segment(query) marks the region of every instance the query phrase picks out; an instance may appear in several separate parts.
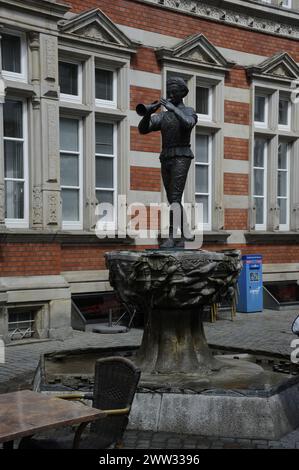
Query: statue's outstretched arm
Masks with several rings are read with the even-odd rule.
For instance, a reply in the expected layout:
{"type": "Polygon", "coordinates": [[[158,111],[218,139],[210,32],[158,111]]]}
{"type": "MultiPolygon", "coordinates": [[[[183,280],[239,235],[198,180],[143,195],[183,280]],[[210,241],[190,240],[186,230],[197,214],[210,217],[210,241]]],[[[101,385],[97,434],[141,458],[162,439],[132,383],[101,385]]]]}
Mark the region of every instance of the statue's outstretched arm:
{"type": "Polygon", "coordinates": [[[140,134],[146,134],[153,131],[157,131],[161,130],[161,127],[162,113],[157,113],[159,114],[150,115],[152,114],[146,114],[141,120],[138,126],[138,127],[140,134]]]}

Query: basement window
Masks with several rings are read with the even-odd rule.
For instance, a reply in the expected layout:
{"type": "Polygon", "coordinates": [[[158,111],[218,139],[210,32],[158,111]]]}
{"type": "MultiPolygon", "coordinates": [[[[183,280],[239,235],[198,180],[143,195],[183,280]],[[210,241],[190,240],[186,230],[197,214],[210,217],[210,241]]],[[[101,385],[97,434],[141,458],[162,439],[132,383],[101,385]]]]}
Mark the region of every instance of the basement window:
{"type": "Polygon", "coordinates": [[[35,314],[37,313],[30,310],[19,309],[15,310],[8,312],[8,335],[11,341],[18,340],[28,339],[33,337],[35,333],[35,314]]]}

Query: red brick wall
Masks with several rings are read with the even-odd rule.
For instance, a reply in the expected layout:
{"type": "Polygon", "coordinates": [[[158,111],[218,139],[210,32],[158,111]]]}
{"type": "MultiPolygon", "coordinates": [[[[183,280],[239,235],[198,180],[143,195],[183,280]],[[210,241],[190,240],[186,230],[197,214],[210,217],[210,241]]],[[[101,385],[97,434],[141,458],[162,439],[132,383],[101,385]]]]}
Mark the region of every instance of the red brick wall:
{"type": "Polygon", "coordinates": [[[230,87],[245,88],[250,88],[250,82],[247,77],[246,71],[243,67],[239,66],[237,66],[233,68],[226,74],[225,81],[225,85],[230,87]]]}
{"type": "Polygon", "coordinates": [[[132,56],[131,63],[131,69],[137,69],[143,71],[159,74],[161,71],[161,67],[156,58],[155,50],[151,48],[142,46],[138,48],[137,53],[132,56]]]}
{"type": "Polygon", "coordinates": [[[161,187],[161,176],[159,168],[148,168],[135,166],[131,166],[130,171],[130,182],[131,180],[130,188],[131,190],[152,191],[159,191],[160,193],[161,187]]]}
{"type": "Polygon", "coordinates": [[[60,274],[61,249],[59,244],[52,244],[30,243],[26,244],[22,243],[5,243],[0,245],[0,272],[1,276],[24,276],[51,275],[60,274]]]}
{"type": "Polygon", "coordinates": [[[297,263],[299,260],[299,245],[252,245],[248,246],[239,244],[233,245],[225,245],[221,246],[217,245],[210,245],[206,244],[203,249],[214,251],[226,249],[237,249],[241,250],[242,254],[261,254],[263,257],[263,264],[288,263],[297,263]]]}
{"type": "Polygon", "coordinates": [[[228,159],[241,160],[248,160],[249,158],[249,140],[240,138],[226,137],[224,137],[224,158],[228,159]]]}
{"type": "Polygon", "coordinates": [[[245,125],[249,125],[250,119],[250,103],[244,103],[225,100],[224,103],[224,121],[227,123],[241,124],[245,125]]]}
{"type": "Polygon", "coordinates": [[[248,228],[248,210],[246,209],[231,209],[227,208],[226,210],[225,208],[225,224],[224,229],[227,230],[247,230],[248,228]]]}
{"type": "Polygon", "coordinates": [[[288,51],[296,61],[299,61],[299,53],[298,42],[290,39],[274,36],[260,32],[251,31],[234,26],[223,24],[210,20],[188,15],[181,12],[169,11],[156,6],[146,5],[134,0],[69,0],[68,3],[72,5],[72,11],[76,12],[80,12],[95,8],[100,8],[113,21],[117,23],[166,35],[182,38],[201,32],[216,46],[224,47],[259,55],[270,56],[283,50],[288,51]]]}
{"type": "Polygon", "coordinates": [[[249,178],[247,174],[231,173],[224,173],[224,194],[229,195],[248,195],[248,178],[249,178]]]}
{"type": "Polygon", "coordinates": [[[161,91],[159,90],[142,87],[136,86],[131,86],[130,89],[130,108],[131,110],[135,110],[137,104],[141,103],[145,103],[145,104],[154,102],[155,100],[159,101],[161,96],[161,91]]]}
{"type": "Polygon", "coordinates": [[[131,126],[130,133],[131,144],[130,145],[131,150],[147,152],[160,153],[161,146],[160,139],[160,132],[153,132],[149,134],[145,135],[139,134],[138,128],[131,126]]]}

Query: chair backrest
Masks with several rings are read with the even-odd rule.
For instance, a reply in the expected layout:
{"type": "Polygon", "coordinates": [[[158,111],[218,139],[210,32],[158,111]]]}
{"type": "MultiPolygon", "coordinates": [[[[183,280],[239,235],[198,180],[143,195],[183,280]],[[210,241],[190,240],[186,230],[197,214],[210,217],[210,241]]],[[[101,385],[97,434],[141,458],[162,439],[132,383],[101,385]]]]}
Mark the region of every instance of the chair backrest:
{"type": "MultiPolygon", "coordinates": [[[[107,357],[96,361],[95,370],[95,377],[93,397],[93,407],[101,409],[117,409],[130,407],[133,401],[136,390],[140,377],[140,369],[135,366],[129,359],[122,357],[107,357]]],[[[121,439],[127,425],[129,412],[125,415],[119,416],[108,416],[104,420],[99,420],[92,425],[92,431],[109,442],[107,446],[120,440],[121,439]]]]}

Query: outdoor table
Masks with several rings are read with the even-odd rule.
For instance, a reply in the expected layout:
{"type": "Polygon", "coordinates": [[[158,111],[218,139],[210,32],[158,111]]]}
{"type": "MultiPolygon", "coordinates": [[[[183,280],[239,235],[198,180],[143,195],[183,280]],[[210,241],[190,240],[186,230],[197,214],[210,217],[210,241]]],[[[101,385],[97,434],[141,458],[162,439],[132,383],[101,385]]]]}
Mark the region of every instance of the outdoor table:
{"type": "Polygon", "coordinates": [[[42,394],[28,390],[13,392],[0,395],[0,443],[4,443],[3,448],[8,449],[12,449],[14,439],[33,435],[41,431],[64,426],[79,424],[74,437],[73,448],[78,448],[82,432],[89,422],[105,417],[106,413],[98,409],[86,406],[81,403],[70,402],[62,399],[42,394]]]}

